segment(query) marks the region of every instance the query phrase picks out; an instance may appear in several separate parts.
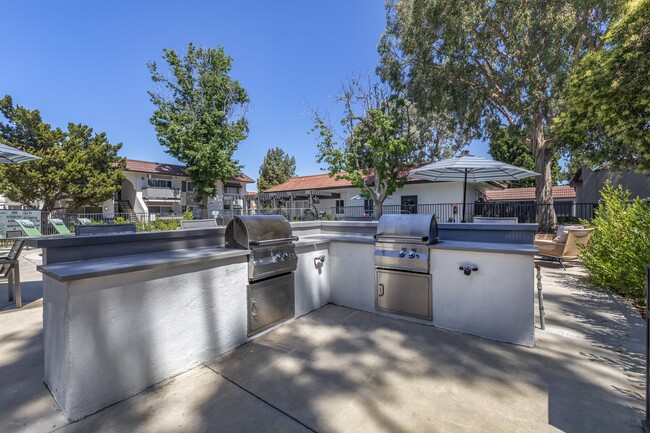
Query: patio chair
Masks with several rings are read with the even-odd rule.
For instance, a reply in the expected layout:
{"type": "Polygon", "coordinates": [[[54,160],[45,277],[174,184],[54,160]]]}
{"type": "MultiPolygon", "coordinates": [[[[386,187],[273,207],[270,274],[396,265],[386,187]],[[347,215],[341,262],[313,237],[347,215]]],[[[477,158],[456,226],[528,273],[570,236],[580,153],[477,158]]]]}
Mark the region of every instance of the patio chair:
{"type": "Polygon", "coordinates": [[[55,218],[51,218],[53,219],[48,219],[48,222],[54,227],[58,234],[63,235],[73,235],[73,234],[66,226],[63,221],[63,220],[55,218]]]}
{"type": "Polygon", "coordinates": [[[8,300],[11,301],[15,298],[16,308],[22,308],[22,298],[20,286],[19,257],[25,243],[24,238],[15,240],[11,249],[7,255],[0,258],[0,277],[8,279],[8,300]]]}
{"type": "Polygon", "coordinates": [[[77,218],[79,225],[92,225],[92,223],[91,219],[87,218],[77,218]]]}
{"type": "Polygon", "coordinates": [[[42,235],[39,230],[34,224],[31,220],[15,220],[16,222],[21,228],[26,235],[31,238],[36,237],[41,237],[42,235]]]}
{"type": "MultiPolygon", "coordinates": [[[[579,245],[586,247],[595,229],[591,228],[569,228],[566,232],[566,238],[562,232],[557,235],[551,234],[537,234],[535,238],[534,244],[538,246],[539,250],[539,255],[545,260],[555,261],[560,263],[563,269],[566,270],[564,260],[577,258],[581,252],[579,245]]],[[[564,231],[561,227],[558,231],[564,231]]]]}

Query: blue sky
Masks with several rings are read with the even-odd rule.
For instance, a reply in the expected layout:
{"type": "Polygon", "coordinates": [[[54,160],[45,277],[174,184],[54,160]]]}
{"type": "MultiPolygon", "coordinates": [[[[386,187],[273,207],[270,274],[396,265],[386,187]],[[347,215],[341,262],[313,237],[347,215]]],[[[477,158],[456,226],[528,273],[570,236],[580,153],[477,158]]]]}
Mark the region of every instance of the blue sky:
{"type": "MultiPolygon", "coordinates": [[[[149,118],[154,110],[146,91],[153,88],[146,62],[160,59],[163,48],[184,49],[190,41],[202,47],[222,45],[234,61],[232,75],[248,90],[251,101],[248,113],[250,133],[235,155],[245,167],[244,172],[255,179],[266,151],[277,146],[296,157],[298,175],[318,174],[321,170],[316,161],[316,137],[307,133],[311,127],[310,106],[333,113],[337,110],[332,98],[342,80],[354,73],[372,73],[378,62],[376,48],[385,23],[383,0],[250,1],[156,2],[28,1],[4,2],[0,35],[4,43],[0,73],[0,96],[11,95],[15,103],[41,112],[46,122],[63,127],[69,122],[88,124],[96,130],[106,132],[112,143],[123,142],[122,155],[129,158],[165,162],[175,162],[158,143],[149,118]]],[[[474,142],[469,150],[475,155],[486,156],[486,144],[474,142]]]]}

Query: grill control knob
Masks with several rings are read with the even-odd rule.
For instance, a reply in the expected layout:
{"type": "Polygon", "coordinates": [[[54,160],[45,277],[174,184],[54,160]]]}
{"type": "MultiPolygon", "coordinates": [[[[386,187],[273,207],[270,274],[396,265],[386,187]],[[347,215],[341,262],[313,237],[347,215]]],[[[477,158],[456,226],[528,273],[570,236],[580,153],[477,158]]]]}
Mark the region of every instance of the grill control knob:
{"type": "Polygon", "coordinates": [[[398,252],[398,256],[400,257],[404,257],[405,256],[405,252],[406,251],[402,250],[398,252]]]}
{"type": "Polygon", "coordinates": [[[276,261],[280,261],[282,258],[281,253],[280,255],[279,253],[274,256],[274,257],[276,261]]]}
{"type": "Polygon", "coordinates": [[[288,260],[289,258],[289,253],[285,252],[283,255],[284,260],[288,260]]]}
{"type": "Polygon", "coordinates": [[[414,251],[410,251],[408,255],[410,259],[411,258],[413,258],[417,255],[416,254],[414,251]]]}

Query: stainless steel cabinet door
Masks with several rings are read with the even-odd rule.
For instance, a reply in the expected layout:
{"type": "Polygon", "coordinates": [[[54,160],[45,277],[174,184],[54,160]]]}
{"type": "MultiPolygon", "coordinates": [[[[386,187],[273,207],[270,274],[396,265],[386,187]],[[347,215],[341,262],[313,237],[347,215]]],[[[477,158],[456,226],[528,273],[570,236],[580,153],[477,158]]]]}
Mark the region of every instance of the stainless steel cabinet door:
{"type": "Polygon", "coordinates": [[[431,276],[427,274],[421,274],[406,272],[383,270],[377,270],[375,279],[376,301],[376,308],[379,310],[426,320],[432,320],[431,293],[431,276]]]}
{"type": "Polygon", "coordinates": [[[285,275],[254,283],[248,286],[248,335],[256,334],[282,321],[290,319],[294,316],[294,277],[292,272],[291,274],[285,275]]]}

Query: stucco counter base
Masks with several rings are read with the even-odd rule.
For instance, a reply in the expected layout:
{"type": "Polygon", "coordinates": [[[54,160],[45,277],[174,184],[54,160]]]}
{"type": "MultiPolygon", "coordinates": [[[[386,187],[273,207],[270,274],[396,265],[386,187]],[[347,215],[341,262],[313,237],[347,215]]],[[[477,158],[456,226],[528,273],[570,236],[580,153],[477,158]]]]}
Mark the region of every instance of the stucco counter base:
{"type": "Polygon", "coordinates": [[[61,281],[44,276],[44,312],[45,380],[60,407],[70,420],[76,420],[133,395],[162,380],[181,373],[234,348],[247,341],[247,307],[246,298],[247,268],[246,255],[239,255],[221,261],[217,267],[213,261],[199,262],[178,267],[162,267],[68,281],[61,281]]]}

